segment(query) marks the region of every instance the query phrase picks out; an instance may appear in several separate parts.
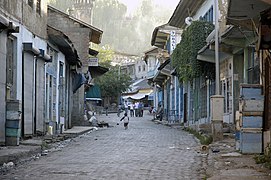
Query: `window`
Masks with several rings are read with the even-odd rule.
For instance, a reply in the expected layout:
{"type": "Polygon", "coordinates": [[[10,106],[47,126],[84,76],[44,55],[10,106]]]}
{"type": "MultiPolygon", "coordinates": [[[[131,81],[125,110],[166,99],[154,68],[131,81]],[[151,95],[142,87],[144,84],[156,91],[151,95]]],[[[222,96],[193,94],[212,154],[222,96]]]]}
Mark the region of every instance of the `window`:
{"type": "Polygon", "coordinates": [[[222,87],[222,94],[224,97],[224,113],[232,113],[232,81],[231,77],[229,77],[221,81],[222,87]]]}
{"type": "Polygon", "coordinates": [[[138,72],[141,72],[141,66],[138,66],[138,72]]]}
{"type": "Polygon", "coordinates": [[[36,8],[36,12],[39,14],[41,14],[41,0],[37,0],[36,8]]]}
{"type": "Polygon", "coordinates": [[[28,5],[33,8],[33,0],[28,0],[28,5]]]}
{"type": "Polygon", "coordinates": [[[143,71],[147,70],[145,69],[145,65],[141,66],[143,67],[143,71]]]}
{"type": "Polygon", "coordinates": [[[206,12],[204,16],[200,18],[200,19],[204,21],[213,23],[213,6],[211,6],[211,8],[206,12]]]}

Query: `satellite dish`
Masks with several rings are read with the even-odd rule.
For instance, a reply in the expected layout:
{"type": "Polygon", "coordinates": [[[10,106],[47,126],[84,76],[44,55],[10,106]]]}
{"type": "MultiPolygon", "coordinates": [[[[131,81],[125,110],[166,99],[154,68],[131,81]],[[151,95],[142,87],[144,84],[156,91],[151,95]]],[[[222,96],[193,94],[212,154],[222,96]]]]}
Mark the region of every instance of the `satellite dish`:
{"type": "Polygon", "coordinates": [[[185,20],[185,22],[188,26],[191,25],[191,24],[193,20],[193,18],[191,17],[186,17],[185,20]]]}

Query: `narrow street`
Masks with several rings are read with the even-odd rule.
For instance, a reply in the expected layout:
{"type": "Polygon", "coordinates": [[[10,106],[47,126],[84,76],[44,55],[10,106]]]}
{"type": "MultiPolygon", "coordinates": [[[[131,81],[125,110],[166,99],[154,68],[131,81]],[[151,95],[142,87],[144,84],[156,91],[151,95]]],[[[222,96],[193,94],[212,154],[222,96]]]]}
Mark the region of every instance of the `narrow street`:
{"type": "Polygon", "coordinates": [[[49,180],[60,179],[109,179],[123,180],[134,179],[158,179],[162,180],[169,179],[202,179],[203,176],[199,175],[202,161],[197,151],[199,145],[196,141],[193,136],[179,129],[159,124],[151,121],[152,116],[144,114],[144,117],[136,117],[130,118],[129,129],[125,131],[122,122],[119,123],[119,119],[116,114],[103,115],[97,117],[109,123],[110,127],[97,130],[80,136],[73,139],[72,143],[60,151],[51,153],[36,160],[31,161],[19,166],[2,177],[0,179],[36,179],[51,179],[49,180]]]}

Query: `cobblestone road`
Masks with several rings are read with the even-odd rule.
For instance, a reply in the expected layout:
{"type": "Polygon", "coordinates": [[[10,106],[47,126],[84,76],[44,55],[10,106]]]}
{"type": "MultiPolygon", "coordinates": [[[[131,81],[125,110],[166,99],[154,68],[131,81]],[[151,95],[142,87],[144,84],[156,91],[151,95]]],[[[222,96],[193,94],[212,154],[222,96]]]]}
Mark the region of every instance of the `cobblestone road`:
{"type": "Polygon", "coordinates": [[[112,127],[98,130],[75,138],[73,142],[61,151],[50,153],[46,156],[42,156],[40,159],[23,164],[2,177],[4,179],[23,179],[32,180],[43,179],[58,180],[63,179],[67,180],[71,179],[124,180],[136,179],[139,180],[150,180],[155,179],[159,180],[188,179],[201,179],[200,174],[201,163],[202,159],[196,151],[200,145],[195,140],[193,136],[179,129],[155,123],[151,120],[151,116],[147,116],[141,118],[135,117],[130,119],[129,129],[124,131],[123,124],[117,125],[119,118],[113,113],[108,116],[103,115],[99,118],[108,122],[112,127]]]}

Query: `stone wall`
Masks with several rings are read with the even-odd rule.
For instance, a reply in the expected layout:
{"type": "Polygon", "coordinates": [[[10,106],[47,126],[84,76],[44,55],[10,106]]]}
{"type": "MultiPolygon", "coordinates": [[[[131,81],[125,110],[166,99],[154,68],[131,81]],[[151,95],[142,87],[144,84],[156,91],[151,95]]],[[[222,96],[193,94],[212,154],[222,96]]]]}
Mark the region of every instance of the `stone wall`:
{"type": "Polygon", "coordinates": [[[34,0],[34,4],[33,7],[32,7],[28,5],[26,0],[1,0],[0,3],[0,12],[1,12],[7,17],[12,20],[17,21],[27,27],[29,31],[33,32],[34,35],[44,39],[48,38],[47,37],[47,1],[41,1],[41,12],[39,15],[36,11],[36,0],[34,0]]]}
{"type": "MultiPolygon", "coordinates": [[[[79,23],[69,18],[69,15],[63,13],[58,11],[57,12],[49,9],[48,12],[48,24],[53,27],[57,29],[62,31],[63,33],[69,37],[69,38],[73,43],[78,53],[78,55],[82,64],[86,64],[87,61],[89,57],[89,49],[90,37],[91,29],[84,27],[79,23]]],[[[88,69],[85,69],[85,73],[86,71],[88,69]]]]}

